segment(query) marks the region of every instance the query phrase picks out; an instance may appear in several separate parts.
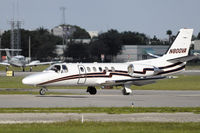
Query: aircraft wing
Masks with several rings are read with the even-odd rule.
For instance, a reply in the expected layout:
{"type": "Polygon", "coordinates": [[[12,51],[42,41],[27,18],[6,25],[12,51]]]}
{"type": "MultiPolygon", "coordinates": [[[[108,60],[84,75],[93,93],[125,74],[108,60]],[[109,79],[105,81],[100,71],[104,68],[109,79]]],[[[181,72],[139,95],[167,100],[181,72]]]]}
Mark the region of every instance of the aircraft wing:
{"type": "Polygon", "coordinates": [[[28,66],[32,66],[45,65],[49,65],[53,63],[54,62],[43,62],[37,61],[33,61],[28,64],[25,65],[28,66]]]}
{"type": "Polygon", "coordinates": [[[0,65],[9,66],[10,66],[10,64],[6,62],[0,62],[0,65]]]}
{"type": "Polygon", "coordinates": [[[104,85],[122,85],[127,84],[139,86],[150,84],[154,83],[158,80],[159,80],[167,78],[171,78],[173,77],[160,76],[156,76],[154,77],[138,78],[127,79],[119,80],[108,80],[103,82],[99,82],[99,84],[104,85]]]}

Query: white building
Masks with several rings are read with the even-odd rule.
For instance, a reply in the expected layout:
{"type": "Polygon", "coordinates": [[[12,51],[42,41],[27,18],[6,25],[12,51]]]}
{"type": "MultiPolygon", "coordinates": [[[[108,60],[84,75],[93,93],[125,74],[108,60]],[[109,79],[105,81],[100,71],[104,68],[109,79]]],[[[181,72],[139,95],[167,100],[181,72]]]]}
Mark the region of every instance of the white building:
{"type": "Polygon", "coordinates": [[[56,48],[54,52],[58,55],[56,56],[63,56],[64,52],[64,49],[66,49],[66,45],[56,45],[56,48]]]}
{"type": "Polygon", "coordinates": [[[195,50],[200,50],[200,40],[195,40],[193,41],[194,49],[195,50]]]}
{"type": "Polygon", "coordinates": [[[75,32],[77,30],[72,26],[65,26],[64,31],[62,26],[57,26],[55,27],[51,30],[51,33],[56,36],[63,37],[64,33],[68,36],[69,36],[75,32]]]}
{"type": "Polygon", "coordinates": [[[124,62],[131,61],[142,60],[152,58],[152,57],[147,54],[149,53],[161,56],[161,55],[165,54],[165,53],[167,50],[169,46],[155,45],[124,45],[122,50],[121,53],[122,54],[118,54],[115,59],[115,62],[124,62]]]}
{"type": "Polygon", "coordinates": [[[54,27],[51,31],[53,35],[61,37],[63,36],[63,28],[61,26],[58,26],[54,27]]]}
{"type": "Polygon", "coordinates": [[[87,31],[89,34],[91,38],[96,37],[98,37],[99,33],[98,31],[87,31]]]}

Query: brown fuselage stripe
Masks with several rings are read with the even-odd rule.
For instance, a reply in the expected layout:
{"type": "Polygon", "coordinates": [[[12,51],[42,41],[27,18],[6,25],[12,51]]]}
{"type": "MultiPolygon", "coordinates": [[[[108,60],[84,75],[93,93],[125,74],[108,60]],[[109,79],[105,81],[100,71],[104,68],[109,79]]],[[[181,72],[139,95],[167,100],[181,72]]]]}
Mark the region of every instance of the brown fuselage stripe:
{"type": "MultiPolygon", "coordinates": [[[[108,75],[105,75],[106,73],[105,69],[103,72],[96,73],[80,74],[73,75],[60,78],[48,81],[38,84],[38,85],[42,85],[56,82],[67,80],[79,78],[99,78],[97,77],[102,78],[100,77],[110,78],[114,75],[122,76],[133,77],[129,75],[127,71],[121,71],[117,70],[113,72],[110,69],[109,72],[112,72],[108,75]]],[[[171,70],[158,73],[157,75],[169,73],[176,71],[179,71],[177,70],[185,68],[185,65],[176,69],[171,70]]],[[[151,68],[144,68],[142,72],[138,71],[134,71],[134,73],[142,74],[146,74],[147,71],[155,71],[151,68]]],[[[159,67],[159,69],[161,68],[165,69],[166,68],[175,67],[173,66],[179,65],[182,63],[180,62],[167,66],[163,67],[159,67]]]]}

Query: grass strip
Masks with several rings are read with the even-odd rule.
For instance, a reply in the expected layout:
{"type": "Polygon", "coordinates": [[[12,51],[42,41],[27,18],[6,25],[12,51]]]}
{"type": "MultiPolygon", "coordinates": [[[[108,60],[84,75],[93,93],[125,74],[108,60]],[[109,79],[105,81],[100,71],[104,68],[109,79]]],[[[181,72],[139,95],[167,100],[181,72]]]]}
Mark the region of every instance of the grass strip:
{"type": "MultiPolygon", "coordinates": [[[[179,78],[173,79],[169,79],[159,80],[157,83],[153,84],[146,85],[142,86],[132,86],[131,89],[136,90],[200,90],[200,75],[190,75],[184,76],[186,75],[181,75],[177,77],[179,78]]],[[[21,76],[17,77],[0,77],[0,88],[17,88],[24,89],[29,88],[34,89],[32,88],[37,88],[39,87],[35,87],[24,85],[23,86],[22,81],[23,77],[19,77],[21,76]]],[[[63,87],[48,87],[48,89],[52,89],[50,88],[57,89],[55,88],[64,89],[74,89],[78,88],[81,89],[85,89],[88,87],[82,86],[78,86],[80,87],[74,86],[65,86],[63,87]]]]}
{"type": "Polygon", "coordinates": [[[0,108],[0,113],[102,113],[115,114],[119,114],[138,113],[154,113],[152,112],[159,113],[170,113],[183,112],[187,112],[200,113],[200,107],[73,107],[71,108],[0,108]]]}
{"type": "Polygon", "coordinates": [[[0,124],[0,132],[5,133],[19,133],[17,132],[24,133],[76,133],[74,132],[82,133],[103,133],[107,132],[112,133],[150,133],[148,132],[155,133],[180,133],[178,132],[185,133],[196,133],[200,131],[200,123],[188,122],[190,123],[175,123],[173,122],[169,123],[149,122],[136,122],[138,123],[132,122],[86,122],[82,123],[79,121],[67,121],[69,122],[51,123],[41,123],[21,124],[0,124]]]}
{"type": "MultiPolygon", "coordinates": [[[[51,65],[42,65],[38,66],[34,66],[32,67],[32,71],[39,72],[44,70],[50,66],[51,65]]],[[[20,67],[10,66],[8,66],[8,70],[11,71],[22,71],[24,70],[20,67]]],[[[6,71],[6,66],[2,65],[0,65],[0,71],[6,71]]],[[[27,66],[29,67],[25,67],[25,71],[28,71],[29,72],[31,67],[27,66]]]]}

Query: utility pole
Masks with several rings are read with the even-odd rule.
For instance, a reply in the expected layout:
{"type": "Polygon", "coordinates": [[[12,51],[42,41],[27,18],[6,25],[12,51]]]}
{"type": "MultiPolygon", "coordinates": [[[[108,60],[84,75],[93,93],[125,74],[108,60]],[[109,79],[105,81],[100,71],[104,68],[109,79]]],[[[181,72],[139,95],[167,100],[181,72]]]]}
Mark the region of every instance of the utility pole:
{"type": "MultiPolygon", "coordinates": [[[[11,49],[21,49],[21,32],[20,32],[22,21],[16,21],[13,20],[9,21],[9,22],[11,26],[11,49]]],[[[11,56],[15,56],[13,55],[18,54],[16,55],[20,54],[18,50],[17,52],[11,51],[11,56]]]]}
{"type": "Polygon", "coordinates": [[[62,22],[61,20],[62,31],[63,45],[63,58],[64,56],[64,52],[67,45],[67,26],[65,22],[65,12],[66,8],[64,7],[60,7],[60,9],[62,13],[62,22]]]}
{"type": "Polygon", "coordinates": [[[29,63],[31,60],[31,37],[29,35],[29,63]]]}
{"type": "Polygon", "coordinates": [[[62,12],[62,19],[61,24],[64,25],[65,25],[65,12],[66,8],[64,7],[60,7],[60,9],[62,12]]]}
{"type": "MultiPolygon", "coordinates": [[[[21,30],[22,21],[19,21],[19,5],[19,1],[17,1],[17,8],[15,11],[16,2],[15,4],[13,0],[13,16],[11,20],[12,21],[9,21],[10,26],[11,24],[11,37],[10,41],[11,39],[10,44],[11,45],[10,48],[13,49],[21,49],[21,34],[20,30],[21,30]],[[17,12],[18,13],[17,22],[15,19],[15,12],[17,12]]],[[[11,51],[11,56],[17,55],[21,53],[19,51],[15,52],[17,51],[11,51]]]]}
{"type": "MultiPolygon", "coordinates": [[[[1,36],[1,30],[0,33],[0,50],[1,48],[1,38],[2,34],[1,36]]],[[[2,60],[1,51],[0,52],[0,62],[2,60]]]]}

